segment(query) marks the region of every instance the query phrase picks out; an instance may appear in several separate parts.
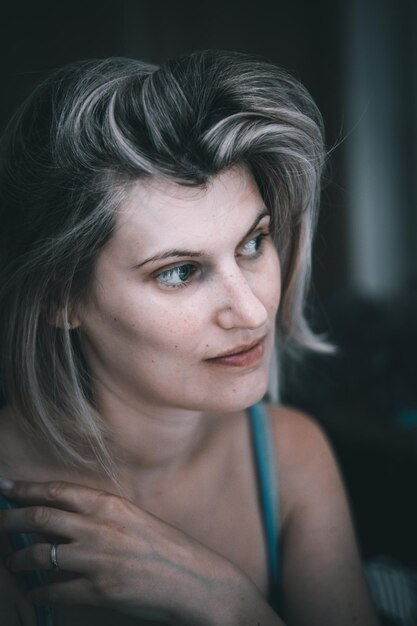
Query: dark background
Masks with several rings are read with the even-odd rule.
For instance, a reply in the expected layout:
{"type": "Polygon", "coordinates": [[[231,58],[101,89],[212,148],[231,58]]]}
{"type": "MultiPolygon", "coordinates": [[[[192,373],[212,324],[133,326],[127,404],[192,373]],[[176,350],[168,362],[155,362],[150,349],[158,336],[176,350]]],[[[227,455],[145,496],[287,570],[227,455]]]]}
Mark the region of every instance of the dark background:
{"type": "Polygon", "coordinates": [[[85,57],[131,56],[157,63],[182,53],[205,48],[233,49],[258,54],[287,68],[308,87],[323,113],[331,159],[323,193],[322,210],[315,247],[311,315],[313,323],[340,347],[337,357],[308,357],[303,364],[284,371],[283,399],[312,413],[323,424],[337,452],[350,494],[364,559],[380,554],[393,556],[402,564],[417,567],[415,486],[417,474],[417,300],[417,3],[413,0],[270,0],[217,2],[141,0],[70,2],[17,2],[2,11],[0,26],[1,97],[0,102],[0,127],[4,125],[15,108],[50,69],[85,57]]]}

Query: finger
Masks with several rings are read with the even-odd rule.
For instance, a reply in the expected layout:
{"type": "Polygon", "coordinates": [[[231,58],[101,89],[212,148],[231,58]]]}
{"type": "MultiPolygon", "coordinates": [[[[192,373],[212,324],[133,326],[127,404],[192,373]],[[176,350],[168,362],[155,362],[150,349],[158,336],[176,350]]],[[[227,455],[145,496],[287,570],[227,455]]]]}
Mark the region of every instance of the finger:
{"type": "Polygon", "coordinates": [[[70,581],[63,582],[35,588],[29,592],[28,596],[31,601],[36,604],[71,604],[85,604],[94,605],[98,604],[96,595],[93,590],[90,582],[83,578],[77,578],[70,581]]]}
{"type": "Polygon", "coordinates": [[[26,504],[39,503],[70,511],[82,513],[88,513],[95,505],[98,500],[102,499],[106,495],[112,497],[107,492],[64,481],[38,482],[1,480],[0,483],[0,491],[10,499],[14,501],[23,502],[26,504]]]}
{"type": "Polygon", "coordinates": [[[91,523],[89,519],[74,513],[55,509],[48,506],[37,506],[12,509],[5,511],[0,511],[0,531],[11,533],[34,533],[52,535],[69,539],[72,539],[87,531],[91,523]]]}
{"type": "Polygon", "coordinates": [[[9,556],[7,563],[8,569],[14,573],[30,570],[51,570],[58,569],[63,571],[82,574],[87,572],[91,563],[84,551],[80,550],[75,543],[67,544],[36,543],[31,546],[15,552],[9,556]],[[58,567],[54,565],[52,550],[53,545],[55,545],[55,561],[58,567]]]}

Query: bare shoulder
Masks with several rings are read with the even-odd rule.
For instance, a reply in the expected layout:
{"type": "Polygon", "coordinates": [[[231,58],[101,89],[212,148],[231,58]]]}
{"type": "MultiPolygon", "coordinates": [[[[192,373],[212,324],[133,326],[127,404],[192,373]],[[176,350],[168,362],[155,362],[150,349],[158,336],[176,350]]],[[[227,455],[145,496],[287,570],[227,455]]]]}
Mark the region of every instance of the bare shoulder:
{"type": "Polygon", "coordinates": [[[363,574],[347,497],[334,454],[324,432],[314,419],[298,411],[283,407],[269,407],[277,452],[280,491],[281,515],[282,576],[283,594],[288,622],[311,626],[324,624],[343,626],[355,623],[365,626],[376,626],[377,622],[363,574]]]}
{"type": "Polygon", "coordinates": [[[334,453],[325,432],[314,418],[298,410],[289,407],[269,405],[267,409],[271,417],[277,458],[283,515],[287,517],[292,512],[304,504],[308,500],[319,501],[328,494],[343,491],[341,476],[334,453]]]}
{"type": "Polygon", "coordinates": [[[296,472],[301,471],[307,467],[328,463],[334,458],[329,441],[324,431],[314,418],[296,409],[290,407],[269,405],[267,408],[270,415],[273,428],[275,442],[278,453],[278,457],[286,470],[296,472]]]}

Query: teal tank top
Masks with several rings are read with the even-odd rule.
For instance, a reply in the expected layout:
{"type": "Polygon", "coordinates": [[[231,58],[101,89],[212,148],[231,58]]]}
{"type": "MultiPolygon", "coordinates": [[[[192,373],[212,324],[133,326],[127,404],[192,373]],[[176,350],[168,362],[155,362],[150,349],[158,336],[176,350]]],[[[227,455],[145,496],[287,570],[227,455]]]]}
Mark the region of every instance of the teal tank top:
{"type": "MultiPolygon", "coordinates": [[[[262,404],[256,404],[248,409],[249,421],[254,464],[257,479],[259,504],[262,516],[266,553],[268,566],[269,586],[268,601],[274,609],[278,611],[280,603],[279,535],[279,512],[277,474],[275,450],[269,417],[262,404]]],[[[54,626],[54,621],[53,607],[35,605],[37,626],[54,626]]],[[[29,589],[48,584],[48,576],[46,571],[40,570],[24,572],[26,582],[29,589]]],[[[16,551],[34,543],[34,535],[19,533],[21,534],[10,534],[9,539],[12,550],[16,551]]],[[[0,493],[0,509],[16,508],[16,504],[10,502],[0,493]]]]}
{"type": "Polygon", "coordinates": [[[251,435],[251,439],[258,489],[258,496],[262,517],[268,569],[269,584],[268,601],[277,613],[280,613],[281,601],[280,568],[279,525],[279,502],[278,475],[274,440],[269,416],[262,404],[255,404],[248,409],[251,435]]]}

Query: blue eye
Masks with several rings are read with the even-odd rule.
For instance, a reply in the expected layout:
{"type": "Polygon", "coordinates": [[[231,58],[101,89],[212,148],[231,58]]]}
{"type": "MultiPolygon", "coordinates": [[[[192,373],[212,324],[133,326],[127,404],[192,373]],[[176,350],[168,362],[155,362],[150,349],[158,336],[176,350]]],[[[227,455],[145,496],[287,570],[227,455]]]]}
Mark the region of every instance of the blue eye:
{"type": "Polygon", "coordinates": [[[196,267],[190,264],[186,264],[177,266],[164,271],[159,274],[156,278],[157,280],[167,286],[172,287],[181,287],[186,285],[191,277],[196,271],[196,267]]]}
{"type": "Polygon", "coordinates": [[[244,243],[241,248],[241,252],[242,256],[255,257],[258,255],[261,250],[262,245],[265,238],[269,236],[269,233],[260,233],[260,234],[244,243]]]}

